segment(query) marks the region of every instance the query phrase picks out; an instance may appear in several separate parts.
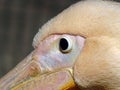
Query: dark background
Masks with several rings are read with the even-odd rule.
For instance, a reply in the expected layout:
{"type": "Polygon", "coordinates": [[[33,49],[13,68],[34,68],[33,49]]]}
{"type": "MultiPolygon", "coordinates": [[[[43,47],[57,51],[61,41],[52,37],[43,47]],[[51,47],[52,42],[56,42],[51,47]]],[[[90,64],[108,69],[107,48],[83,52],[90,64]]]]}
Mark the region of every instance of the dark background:
{"type": "MultiPolygon", "coordinates": [[[[32,43],[33,38],[36,33],[37,33],[39,28],[51,18],[53,17],[72,4],[81,0],[0,0],[0,77],[1,77],[14,67],[17,64],[28,54],[33,50],[32,43]]],[[[120,0],[115,0],[118,1],[120,0]]]]}

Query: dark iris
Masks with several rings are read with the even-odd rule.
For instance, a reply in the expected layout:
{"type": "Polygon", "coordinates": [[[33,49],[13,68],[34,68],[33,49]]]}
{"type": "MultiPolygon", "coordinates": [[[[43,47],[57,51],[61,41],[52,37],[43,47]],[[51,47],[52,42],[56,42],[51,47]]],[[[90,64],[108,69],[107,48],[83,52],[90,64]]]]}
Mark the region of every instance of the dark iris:
{"type": "Polygon", "coordinates": [[[59,47],[61,51],[63,51],[67,49],[68,47],[68,42],[65,38],[61,38],[59,43],[59,47]]]}

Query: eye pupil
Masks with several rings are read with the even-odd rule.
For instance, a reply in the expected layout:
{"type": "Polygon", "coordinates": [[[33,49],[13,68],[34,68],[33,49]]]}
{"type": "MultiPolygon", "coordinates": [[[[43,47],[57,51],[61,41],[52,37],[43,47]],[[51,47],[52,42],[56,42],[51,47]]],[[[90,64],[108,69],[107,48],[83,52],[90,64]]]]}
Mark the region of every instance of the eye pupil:
{"type": "Polygon", "coordinates": [[[59,46],[61,50],[66,50],[68,47],[68,41],[64,38],[60,39],[60,41],[59,46]]]}

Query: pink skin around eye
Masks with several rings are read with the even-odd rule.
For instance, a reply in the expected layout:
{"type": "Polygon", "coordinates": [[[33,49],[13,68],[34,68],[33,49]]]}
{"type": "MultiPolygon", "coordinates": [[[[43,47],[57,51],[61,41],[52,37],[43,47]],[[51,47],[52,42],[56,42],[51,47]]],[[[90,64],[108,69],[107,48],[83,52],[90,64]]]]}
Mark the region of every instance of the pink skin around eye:
{"type": "Polygon", "coordinates": [[[37,48],[35,50],[34,56],[37,57],[39,66],[41,70],[41,72],[48,71],[53,71],[55,69],[68,67],[72,67],[77,57],[80,53],[84,45],[85,39],[83,37],[79,36],[76,36],[64,34],[62,35],[52,35],[47,38],[41,42],[37,48]],[[58,47],[56,48],[57,47],[53,47],[53,43],[60,43],[55,41],[59,40],[60,38],[64,37],[69,37],[73,42],[72,41],[73,45],[73,50],[70,54],[68,53],[69,54],[64,54],[60,52],[58,47]],[[55,48],[57,49],[54,49],[55,48]]]}

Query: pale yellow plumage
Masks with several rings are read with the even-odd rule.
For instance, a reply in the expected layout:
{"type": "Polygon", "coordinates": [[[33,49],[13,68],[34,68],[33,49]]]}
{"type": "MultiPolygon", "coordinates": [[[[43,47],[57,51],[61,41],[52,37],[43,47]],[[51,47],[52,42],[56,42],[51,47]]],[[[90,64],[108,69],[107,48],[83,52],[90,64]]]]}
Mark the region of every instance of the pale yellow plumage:
{"type": "MultiPolygon", "coordinates": [[[[79,87],[82,90],[120,90],[120,3],[110,1],[94,0],[87,0],[85,1],[81,1],[71,6],[67,9],[62,12],[52,19],[48,21],[45,25],[42,26],[37,34],[34,39],[33,44],[35,51],[39,46],[39,44],[45,40],[48,37],[52,35],[58,35],[67,34],[75,36],[81,36],[85,38],[85,42],[84,46],[73,67],[73,77],[75,81],[75,82],[79,87]]],[[[23,62],[28,62],[25,64],[24,63],[24,67],[29,66],[29,67],[23,71],[28,72],[26,76],[22,75],[23,73],[21,74],[16,77],[16,81],[14,81],[11,83],[17,82],[22,77],[23,79],[27,77],[27,76],[32,77],[29,74],[31,70],[31,66],[27,64],[28,63],[34,67],[32,68],[37,68],[37,74],[41,74],[40,73],[41,68],[39,68],[38,58],[33,58],[34,54],[34,51],[33,53],[29,59],[31,59],[23,62]]],[[[27,82],[29,85],[29,81],[33,82],[29,80],[24,82],[23,82],[17,86],[13,87],[13,89],[23,86],[27,87],[26,86],[27,82]]],[[[38,78],[33,76],[32,80],[37,79],[38,81],[38,78]]],[[[23,63],[18,65],[20,66],[18,67],[22,67],[23,63]]],[[[31,74],[35,75],[33,74],[37,75],[34,73],[34,69],[32,69],[33,73],[31,74]]],[[[5,78],[0,81],[4,82],[5,78]]],[[[38,82],[42,85],[43,85],[42,82],[38,82]]],[[[10,79],[8,74],[7,78],[10,79]]],[[[73,79],[70,78],[71,82],[73,79]]],[[[21,73],[22,71],[17,71],[21,73]]],[[[14,73],[11,73],[11,77],[12,75],[14,73]]],[[[51,78],[54,79],[54,77],[51,78]]],[[[43,46],[45,45],[40,45],[43,46]]],[[[9,84],[8,87],[10,86],[9,84]]]]}
{"type": "Polygon", "coordinates": [[[35,37],[33,42],[33,46],[37,46],[38,43],[46,37],[50,36],[49,35],[58,33],[59,34],[65,33],[77,35],[80,35],[84,37],[88,37],[103,36],[110,36],[115,38],[115,37],[119,38],[120,32],[119,33],[120,29],[119,27],[120,25],[119,20],[120,22],[120,12],[119,7],[120,9],[120,4],[115,2],[110,1],[94,0],[89,0],[85,1],[81,1],[71,6],[67,9],[63,11],[63,12],[59,14],[55,17],[47,22],[46,24],[42,26],[39,31],[35,37]]]}
{"type": "Polygon", "coordinates": [[[34,39],[33,46],[37,46],[38,43],[44,38],[52,34],[56,34],[56,33],[60,34],[67,33],[67,34],[80,35],[86,38],[86,40],[84,48],[78,59],[75,64],[74,71],[74,77],[77,83],[80,87],[82,86],[85,88],[89,87],[98,86],[102,87],[106,90],[120,90],[120,3],[110,1],[94,0],[86,0],[88,1],[84,1],[78,2],[79,3],[73,5],[69,8],[64,11],[51,20],[42,27],[34,39]]]}

